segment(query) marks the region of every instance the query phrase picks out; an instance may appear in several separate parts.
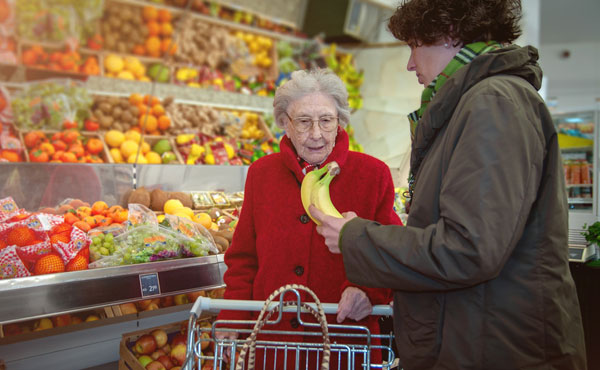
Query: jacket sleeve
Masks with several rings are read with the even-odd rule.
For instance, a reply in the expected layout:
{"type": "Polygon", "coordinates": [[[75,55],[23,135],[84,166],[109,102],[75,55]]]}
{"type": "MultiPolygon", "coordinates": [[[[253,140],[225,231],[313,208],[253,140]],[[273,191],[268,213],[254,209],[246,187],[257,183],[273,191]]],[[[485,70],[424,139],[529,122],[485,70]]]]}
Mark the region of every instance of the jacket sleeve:
{"type": "MultiPolygon", "coordinates": [[[[459,105],[449,125],[447,136],[456,140],[443,145],[452,145],[446,171],[441,179],[439,199],[440,216],[438,221],[425,227],[411,227],[385,226],[368,220],[357,218],[347,223],[341,232],[340,243],[348,279],[361,285],[383,287],[407,291],[443,291],[471,286],[497,277],[522,234],[539,185],[543,168],[544,144],[537,122],[528,119],[534,115],[524,110],[531,108],[497,95],[483,93],[470,98],[468,108],[459,105]]],[[[428,178],[418,178],[415,193],[419,191],[419,183],[426,183],[428,178]]]]}
{"type": "MultiPolygon", "coordinates": [[[[226,289],[224,295],[224,299],[251,300],[253,295],[253,282],[258,270],[258,260],[256,250],[256,236],[254,227],[253,208],[254,197],[253,176],[254,172],[252,166],[249,169],[245,185],[245,191],[244,202],[236,229],[230,246],[225,253],[224,259],[227,269],[224,275],[224,281],[226,285],[226,289]]],[[[222,311],[217,318],[221,320],[249,320],[252,313],[244,311],[222,311]]]]}
{"type": "MultiPolygon", "coordinates": [[[[376,207],[374,220],[383,225],[402,225],[400,218],[393,209],[395,194],[392,178],[388,166],[382,166],[380,172],[381,184],[379,188],[381,191],[379,195],[379,200],[376,207]]],[[[372,305],[383,304],[388,304],[392,299],[393,295],[391,289],[385,288],[371,288],[351,283],[348,279],[347,279],[341,288],[341,294],[348,286],[353,286],[365,291],[372,305]]]]}

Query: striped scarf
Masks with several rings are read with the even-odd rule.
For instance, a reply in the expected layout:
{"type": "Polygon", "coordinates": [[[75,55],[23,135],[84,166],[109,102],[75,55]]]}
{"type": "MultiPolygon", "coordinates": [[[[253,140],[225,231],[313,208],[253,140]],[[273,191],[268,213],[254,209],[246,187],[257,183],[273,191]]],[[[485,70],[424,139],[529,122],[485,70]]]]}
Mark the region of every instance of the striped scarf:
{"type": "MultiPolygon", "coordinates": [[[[452,59],[444,69],[424,90],[421,97],[421,107],[407,116],[410,123],[411,138],[414,142],[415,137],[416,128],[428,105],[432,101],[436,94],[454,73],[480,55],[490,51],[500,49],[502,45],[494,41],[488,41],[486,42],[477,42],[465,45],[452,59]]],[[[404,195],[409,203],[412,199],[413,195],[415,180],[415,175],[411,170],[408,181],[408,191],[404,195]]]]}

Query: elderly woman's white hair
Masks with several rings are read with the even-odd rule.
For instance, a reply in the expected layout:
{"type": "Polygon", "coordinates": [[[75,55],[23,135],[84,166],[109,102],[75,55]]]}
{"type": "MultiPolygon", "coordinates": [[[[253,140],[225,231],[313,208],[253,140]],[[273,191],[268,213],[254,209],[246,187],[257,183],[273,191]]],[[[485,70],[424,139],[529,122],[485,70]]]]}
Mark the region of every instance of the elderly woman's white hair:
{"type": "Polygon", "coordinates": [[[344,84],[340,78],[335,73],[329,69],[295,70],[291,75],[291,79],[277,89],[273,103],[275,120],[277,125],[282,128],[284,127],[283,118],[290,104],[297,99],[312,93],[322,93],[329,96],[334,100],[339,120],[339,124],[343,127],[349,122],[350,115],[350,111],[348,103],[348,93],[344,84]]]}

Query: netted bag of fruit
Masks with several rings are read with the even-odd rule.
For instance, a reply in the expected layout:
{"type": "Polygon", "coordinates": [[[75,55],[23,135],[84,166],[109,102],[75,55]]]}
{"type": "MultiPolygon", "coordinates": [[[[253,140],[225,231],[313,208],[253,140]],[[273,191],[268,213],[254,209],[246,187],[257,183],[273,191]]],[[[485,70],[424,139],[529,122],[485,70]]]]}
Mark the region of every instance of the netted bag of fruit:
{"type": "Polygon", "coordinates": [[[167,214],[165,214],[165,222],[163,221],[171,229],[180,235],[183,249],[182,254],[187,257],[198,256],[205,256],[211,253],[214,254],[220,253],[211,234],[205,227],[198,223],[183,217],[167,214]]]}
{"type": "Polygon", "coordinates": [[[24,89],[12,100],[11,104],[15,125],[23,130],[42,129],[51,129],[60,130],[65,120],[73,121],[81,125],[88,116],[92,101],[86,89],[82,87],[80,82],[63,79],[55,79],[37,83],[31,83],[25,84],[24,89]]]}
{"type": "Polygon", "coordinates": [[[14,246],[9,246],[0,250],[0,279],[7,279],[21,277],[31,276],[30,272],[24,263],[19,256],[17,252],[17,247],[13,245],[14,246]]]}
{"type": "Polygon", "coordinates": [[[10,219],[17,215],[21,212],[18,207],[18,206],[12,197],[8,197],[0,199],[0,225],[10,219]]]}
{"type": "MultiPolygon", "coordinates": [[[[66,264],[72,261],[78,254],[89,246],[91,242],[91,240],[85,232],[76,227],[71,227],[68,233],[68,239],[66,234],[53,233],[51,239],[53,248],[56,250],[66,264]],[[53,236],[56,236],[60,236],[53,239],[53,236]]],[[[57,228],[63,226],[58,224],[57,228]]]]}

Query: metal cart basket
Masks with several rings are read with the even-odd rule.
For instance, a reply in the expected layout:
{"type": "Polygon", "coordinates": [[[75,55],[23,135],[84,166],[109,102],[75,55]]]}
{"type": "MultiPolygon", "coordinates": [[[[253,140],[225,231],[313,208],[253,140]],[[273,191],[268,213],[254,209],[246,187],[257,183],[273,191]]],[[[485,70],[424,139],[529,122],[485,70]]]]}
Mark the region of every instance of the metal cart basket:
{"type": "MultiPolygon", "coordinates": [[[[192,307],[188,324],[187,356],[183,369],[234,369],[238,370],[265,369],[285,370],[298,369],[376,369],[392,369],[394,365],[393,334],[373,335],[366,326],[328,324],[324,314],[336,314],[337,304],[321,304],[315,294],[306,287],[298,285],[287,285],[277,290],[265,301],[211,299],[206,297],[199,297],[192,307]],[[222,310],[260,311],[257,320],[217,320],[209,326],[202,324],[198,320],[203,312],[218,312],[222,310]],[[295,313],[299,331],[269,330],[269,326],[281,322],[283,312],[295,313]],[[215,332],[237,332],[240,339],[217,338],[215,332]],[[381,352],[382,363],[372,363],[371,354],[374,349],[381,352]],[[301,302],[301,290],[313,297],[314,303],[301,302]],[[318,322],[309,322],[301,318],[301,312],[306,319],[306,314],[311,314],[318,322]],[[209,344],[213,347],[215,353],[208,353],[209,344]],[[284,300],[284,296],[293,296],[294,300],[284,300]],[[375,338],[380,344],[373,344],[375,338]],[[270,340],[269,336],[273,336],[277,339],[270,340]]],[[[388,316],[392,314],[392,307],[385,305],[373,306],[372,316],[388,316]]]]}

